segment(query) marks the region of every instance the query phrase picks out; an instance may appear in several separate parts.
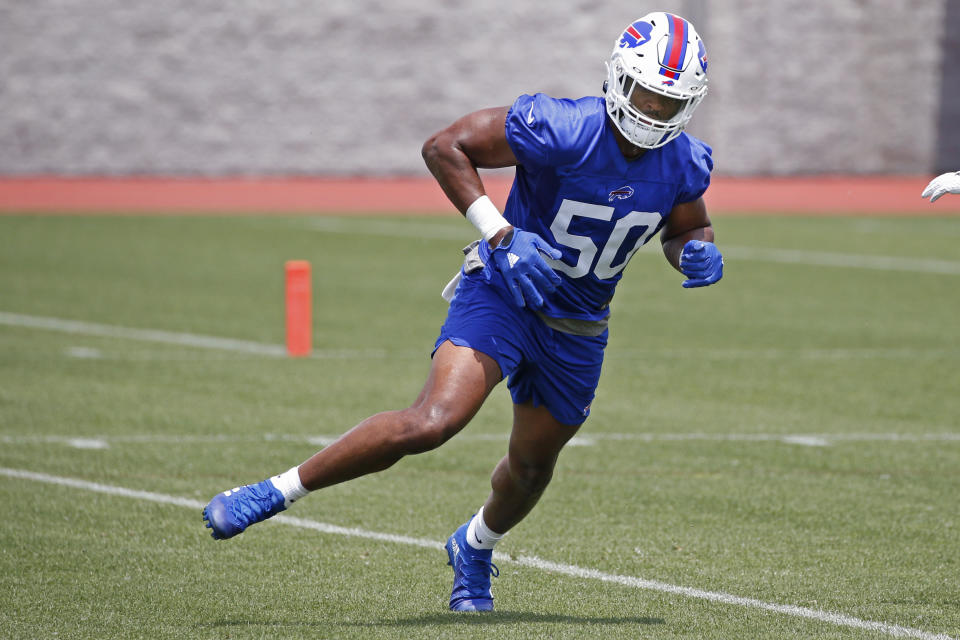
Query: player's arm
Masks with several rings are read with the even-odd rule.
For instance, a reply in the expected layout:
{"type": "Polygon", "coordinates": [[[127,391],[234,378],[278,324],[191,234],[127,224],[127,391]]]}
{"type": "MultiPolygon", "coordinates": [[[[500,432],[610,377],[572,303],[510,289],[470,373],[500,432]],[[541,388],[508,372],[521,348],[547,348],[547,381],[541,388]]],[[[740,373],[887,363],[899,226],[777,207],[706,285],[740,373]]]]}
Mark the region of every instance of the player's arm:
{"type": "Polygon", "coordinates": [[[422,154],[426,164],[449,199],[481,233],[492,249],[492,263],[504,276],[519,307],[529,306],[538,308],[544,305],[543,295],[553,292],[560,283],[560,279],[543,258],[541,252],[557,260],[562,255],[536,234],[513,228],[488,198],[478,172],[478,168],[499,168],[517,165],[518,161],[507,141],[505,126],[510,107],[495,107],[468,114],[429,138],[423,145],[422,154]]]}
{"type": "Polygon", "coordinates": [[[689,278],[682,284],[686,288],[699,287],[713,284],[722,278],[723,262],[722,256],[714,243],[714,231],[702,197],[693,201],[676,205],[671,211],[661,233],[661,241],[665,256],[673,267],[689,278]]]}
{"type": "MultiPolygon", "coordinates": [[[[465,216],[469,207],[486,194],[485,190],[478,172],[478,168],[499,168],[517,165],[518,161],[507,141],[504,124],[510,107],[496,107],[477,111],[462,117],[446,128],[432,135],[423,145],[422,154],[424,161],[444,192],[453,204],[465,216]]],[[[495,247],[511,228],[504,219],[505,226],[494,230],[488,241],[495,247]]]]}

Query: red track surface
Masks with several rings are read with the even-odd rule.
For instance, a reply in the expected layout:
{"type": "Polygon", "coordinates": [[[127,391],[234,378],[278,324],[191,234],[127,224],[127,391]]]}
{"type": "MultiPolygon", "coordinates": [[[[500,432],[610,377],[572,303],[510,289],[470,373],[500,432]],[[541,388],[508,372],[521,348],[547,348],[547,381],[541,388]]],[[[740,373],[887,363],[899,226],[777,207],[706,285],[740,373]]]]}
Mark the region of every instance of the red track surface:
{"type": "MultiPolygon", "coordinates": [[[[0,177],[0,213],[133,213],[154,212],[177,213],[261,213],[266,212],[312,214],[335,213],[450,213],[453,209],[436,183],[431,178],[215,178],[122,178],[0,177]]],[[[705,197],[711,213],[793,213],[813,215],[844,214],[913,214],[942,215],[960,213],[960,196],[946,196],[933,204],[919,197],[931,176],[895,177],[715,178],[705,197]]],[[[489,195],[501,207],[507,196],[511,179],[500,175],[484,177],[489,195]]]]}

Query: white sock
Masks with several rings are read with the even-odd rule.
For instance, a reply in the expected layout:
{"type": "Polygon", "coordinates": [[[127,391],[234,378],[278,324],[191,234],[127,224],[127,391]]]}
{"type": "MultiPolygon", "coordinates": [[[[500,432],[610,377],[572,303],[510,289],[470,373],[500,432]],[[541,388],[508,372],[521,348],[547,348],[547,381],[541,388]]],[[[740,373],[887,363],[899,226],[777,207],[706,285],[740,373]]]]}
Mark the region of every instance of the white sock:
{"type": "Polygon", "coordinates": [[[289,507],[292,503],[310,493],[302,484],[299,475],[298,467],[294,467],[289,470],[279,475],[270,478],[272,483],[283,495],[285,499],[285,507],[289,507]]]}
{"type": "Polygon", "coordinates": [[[483,519],[483,509],[482,506],[469,524],[466,535],[467,544],[476,549],[493,549],[496,544],[506,533],[497,533],[488,528],[483,519]]]}

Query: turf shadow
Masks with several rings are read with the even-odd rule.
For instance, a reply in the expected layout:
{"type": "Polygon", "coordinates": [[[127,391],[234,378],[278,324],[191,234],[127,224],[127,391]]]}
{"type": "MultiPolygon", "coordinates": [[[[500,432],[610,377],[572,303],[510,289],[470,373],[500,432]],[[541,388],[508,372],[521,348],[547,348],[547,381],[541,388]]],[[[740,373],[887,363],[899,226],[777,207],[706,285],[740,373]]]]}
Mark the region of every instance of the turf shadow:
{"type": "Polygon", "coordinates": [[[639,616],[613,617],[596,617],[541,613],[525,611],[496,611],[477,613],[464,613],[442,612],[407,618],[370,622],[362,622],[342,623],[346,626],[373,627],[410,627],[442,624],[453,625],[489,625],[523,623],[564,623],[582,625],[653,625],[666,623],[663,618],[639,616]]]}

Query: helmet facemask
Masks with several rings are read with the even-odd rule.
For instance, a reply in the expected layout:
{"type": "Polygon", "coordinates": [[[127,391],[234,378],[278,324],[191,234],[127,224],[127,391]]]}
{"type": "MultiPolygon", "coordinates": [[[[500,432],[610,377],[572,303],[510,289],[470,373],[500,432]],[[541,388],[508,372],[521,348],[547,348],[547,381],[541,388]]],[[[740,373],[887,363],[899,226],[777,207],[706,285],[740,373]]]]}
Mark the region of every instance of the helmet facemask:
{"type": "Polygon", "coordinates": [[[640,148],[651,149],[663,146],[679,135],[692,117],[694,111],[705,93],[692,97],[685,97],[654,89],[647,85],[642,84],[634,77],[626,73],[620,59],[615,59],[607,64],[609,75],[607,85],[607,110],[619,130],[630,143],[640,148]],[[630,100],[638,87],[682,101],[683,105],[673,117],[668,120],[660,120],[641,112],[630,100]]]}

